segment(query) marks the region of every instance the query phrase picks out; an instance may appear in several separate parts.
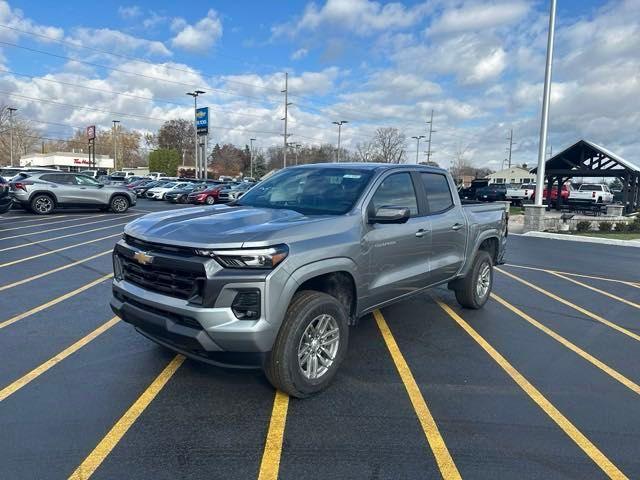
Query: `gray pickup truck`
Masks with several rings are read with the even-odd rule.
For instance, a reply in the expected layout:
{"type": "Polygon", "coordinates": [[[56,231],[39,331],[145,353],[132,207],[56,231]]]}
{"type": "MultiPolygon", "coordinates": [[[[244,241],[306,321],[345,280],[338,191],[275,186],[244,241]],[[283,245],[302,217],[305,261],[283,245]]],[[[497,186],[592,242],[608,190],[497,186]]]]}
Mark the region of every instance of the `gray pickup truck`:
{"type": "Polygon", "coordinates": [[[462,204],[449,174],[444,170],[416,165],[360,164],[312,164],[284,169],[260,183],[231,204],[199,207],[149,214],[128,224],[114,251],[113,311],[150,339],[188,357],[223,366],[263,368],[272,385],[293,396],[306,397],[328,386],[346,354],[350,325],[369,312],[441,284],[447,284],[463,307],[480,309],[487,300],[493,284],[493,265],[501,263],[505,249],[508,215],[505,204],[462,204]]]}

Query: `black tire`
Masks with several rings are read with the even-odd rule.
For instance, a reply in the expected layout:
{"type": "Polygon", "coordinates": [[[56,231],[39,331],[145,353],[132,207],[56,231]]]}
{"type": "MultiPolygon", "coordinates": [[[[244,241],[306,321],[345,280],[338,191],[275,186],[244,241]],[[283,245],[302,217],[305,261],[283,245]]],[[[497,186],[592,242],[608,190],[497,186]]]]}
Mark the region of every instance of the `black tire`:
{"type": "Polygon", "coordinates": [[[122,195],[114,195],[111,199],[109,203],[109,209],[116,214],[120,214],[125,213],[129,209],[130,205],[130,201],[126,196],[122,195]]]}
{"type": "Polygon", "coordinates": [[[38,215],[47,215],[53,212],[55,208],[55,200],[51,195],[47,194],[35,194],[31,200],[29,205],[32,212],[38,215]]]}
{"type": "Polygon", "coordinates": [[[205,200],[205,203],[208,205],[212,205],[216,202],[215,201],[214,197],[210,196],[207,196],[205,200]]]}
{"type": "Polygon", "coordinates": [[[457,301],[462,307],[472,309],[480,309],[488,300],[492,289],[493,281],[493,262],[490,254],[486,251],[480,250],[476,255],[471,268],[467,275],[463,278],[457,281],[454,288],[457,301]],[[478,286],[481,274],[485,273],[488,265],[488,287],[481,295],[478,286]]]}
{"type": "Polygon", "coordinates": [[[346,354],[348,342],[348,327],[347,314],[343,306],[333,297],[324,293],[310,290],[296,293],[291,301],[272,350],[267,357],[264,367],[265,374],[274,387],[294,397],[305,398],[324,389],[330,384],[346,354]],[[303,372],[303,367],[299,365],[298,354],[303,335],[310,324],[317,321],[322,314],[327,314],[335,321],[338,331],[337,349],[333,361],[319,377],[314,379],[308,378],[303,372]]]}

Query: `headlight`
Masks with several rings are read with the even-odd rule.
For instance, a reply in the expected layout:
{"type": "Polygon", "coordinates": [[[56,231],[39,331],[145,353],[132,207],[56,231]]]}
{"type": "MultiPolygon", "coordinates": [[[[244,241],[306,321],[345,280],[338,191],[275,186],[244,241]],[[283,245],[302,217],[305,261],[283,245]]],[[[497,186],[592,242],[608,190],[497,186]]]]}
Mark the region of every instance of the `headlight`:
{"type": "Polygon", "coordinates": [[[276,245],[278,246],[264,248],[231,250],[195,250],[197,255],[215,258],[223,267],[232,268],[273,269],[287,257],[289,251],[287,245],[276,245]]]}

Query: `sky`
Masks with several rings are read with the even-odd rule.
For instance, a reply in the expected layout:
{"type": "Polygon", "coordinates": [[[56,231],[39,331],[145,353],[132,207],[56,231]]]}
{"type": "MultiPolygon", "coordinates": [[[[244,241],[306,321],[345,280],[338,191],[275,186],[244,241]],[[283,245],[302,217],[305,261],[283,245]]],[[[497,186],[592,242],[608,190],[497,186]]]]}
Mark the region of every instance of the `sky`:
{"type": "MultiPolygon", "coordinates": [[[[18,114],[51,138],[64,138],[92,123],[107,129],[115,118],[130,130],[155,131],[167,118],[193,118],[193,101],[184,94],[197,88],[206,91],[198,106],[210,106],[210,144],[231,142],[243,146],[253,137],[260,148],[282,144],[284,71],[289,73],[289,141],[304,144],[337,143],[337,129],[332,121],[349,121],[342,128],[342,146],[351,149],[370,140],[378,127],[398,127],[407,137],[407,160],[415,162],[416,146],[411,136],[426,135],[428,117],[433,109],[432,160],[447,168],[461,153],[476,166],[500,169],[506,159],[509,133],[513,128],[513,164],[536,164],[549,10],[549,3],[523,0],[469,1],[444,0],[393,2],[359,0],[192,2],[187,10],[181,2],[145,1],[59,2],[0,1],[0,103],[18,107],[18,114]]],[[[640,165],[640,0],[558,1],[549,133],[549,143],[555,153],[584,137],[640,165]]],[[[426,159],[424,141],[418,153],[421,161],[426,159]]]]}

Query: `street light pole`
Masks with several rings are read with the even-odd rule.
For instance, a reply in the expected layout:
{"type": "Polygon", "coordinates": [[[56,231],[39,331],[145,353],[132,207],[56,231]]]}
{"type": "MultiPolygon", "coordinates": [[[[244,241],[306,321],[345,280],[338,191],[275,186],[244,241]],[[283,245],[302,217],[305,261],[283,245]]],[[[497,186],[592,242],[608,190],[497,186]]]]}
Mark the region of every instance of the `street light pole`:
{"type": "Polygon", "coordinates": [[[550,11],[546,61],[542,111],[538,158],[535,198],[535,205],[541,207],[545,180],[545,158],[547,138],[550,96],[552,65],[553,52],[556,9],[556,0],[550,0],[550,11]]]}
{"type": "Polygon", "coordinates": [[[13,138],[14,132],[13,113],[18,110],[16,109],[18,108],[8,107],[10,120],[10,164],[13,168],[14,165],[13,158],[13,138]]]}
{"type": "Polygon", "coordinates": [[[418,136],[414,136],[410,138],[416,139],[417,143],[416,152],[416,164],[418,164],[419,158],[419,149],[420,141],[422,138],[426,138],[426,136],[424,135],[420,135],[418,136]]]}
{"type": "Polygon", "coordinates": [[[113,126],[113,134],[112,132],[113,138],[114,160],[114,168],[118,171],[117,154],[117,124],[121,122],[117,120],[112,120],[113,126]]]}
{"type": "Polygon", "coordinates": [[[338,126],[338,144],[336,158],[337,156],[337,162],[339,163],[340,162],[340,158],[341,138],[341,126],[348,123],[348,121],[344,120],[340,120],[342,121],[333,121],[332,123],[338,126]]]}
{"type": "Polygon", "coordinates": [[[253,169],[254,153],[253,142],[257,140],[254,138],[250,138],[250,177],[253,178],[253,169]]]}
{"type": "Polygon", "coordinates": [[[187,92],[186,94],[194,98],[194,119],[195,137],[195,141],[194,145],[195,149],[195,175],[197,179],[203,178],[201,161],[199,159],[199,150],[200,148],[198,139],[197,124],[197,97],[202,94],[207,93],[201,90],[196,90],[193,92],[187,92]]]}

